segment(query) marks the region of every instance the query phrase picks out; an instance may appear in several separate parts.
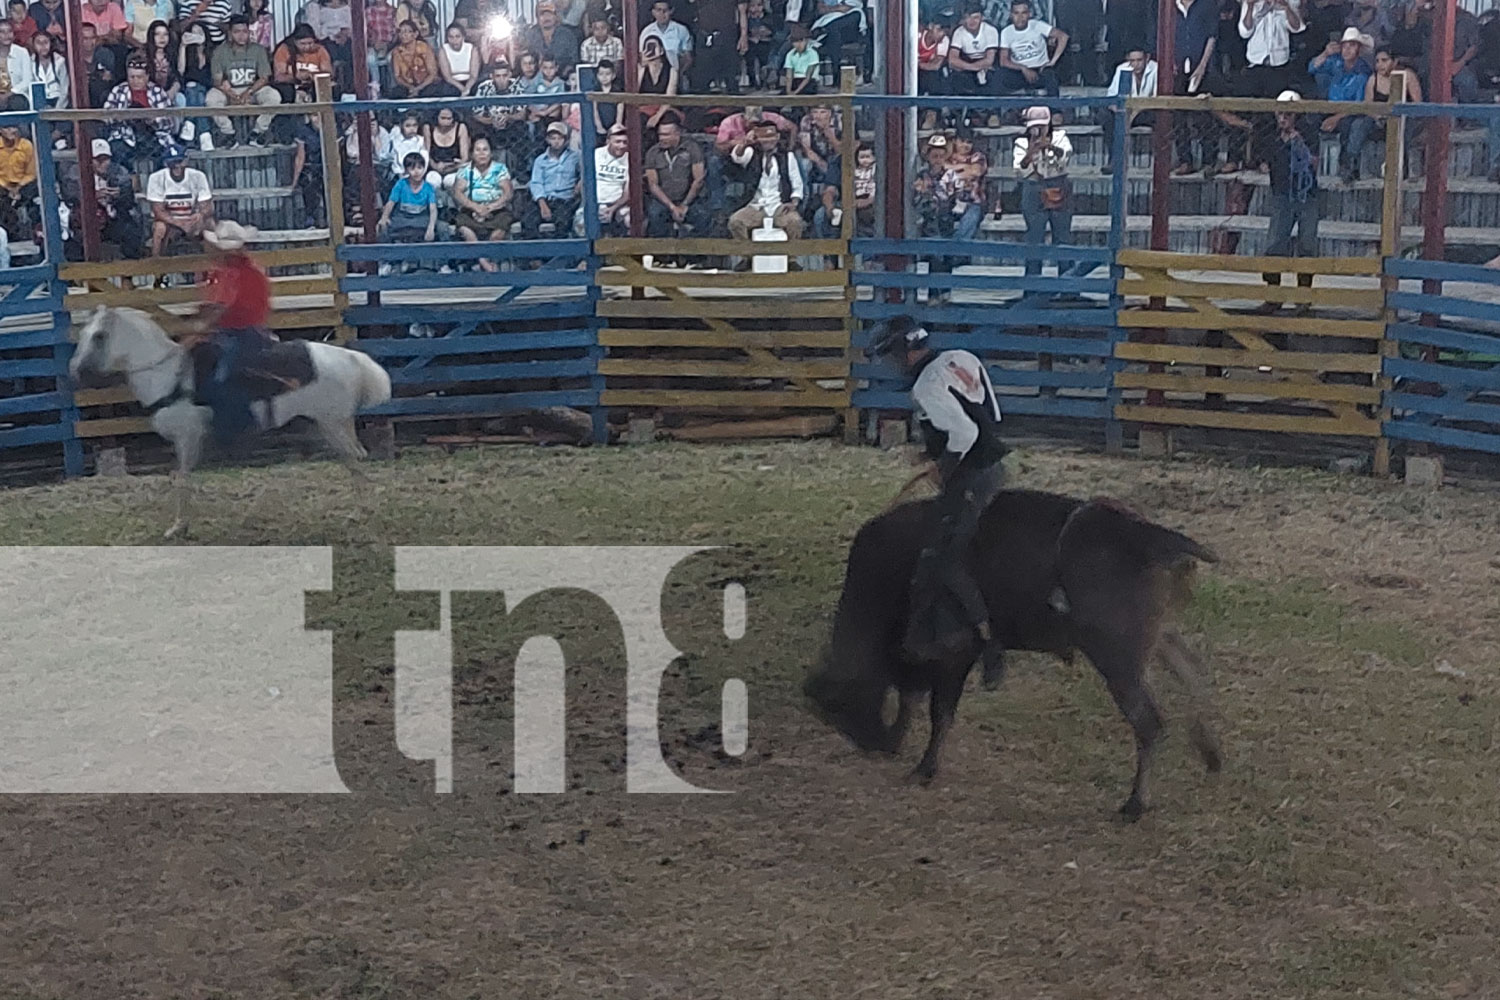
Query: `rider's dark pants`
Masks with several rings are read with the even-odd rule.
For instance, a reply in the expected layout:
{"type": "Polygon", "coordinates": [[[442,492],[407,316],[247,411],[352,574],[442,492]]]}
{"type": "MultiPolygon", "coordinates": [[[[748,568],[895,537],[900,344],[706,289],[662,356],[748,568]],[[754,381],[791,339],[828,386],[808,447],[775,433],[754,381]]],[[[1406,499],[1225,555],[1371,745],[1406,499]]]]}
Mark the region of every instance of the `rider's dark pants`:
{"type": "Polygon", "coordinates": [[[213,410],[212,430],[217,441],[223,446],[231,443],[252,426],[251,394],[244,380],[236,377],[247,358],[254,356],[269,340],[263,329],[221,329],[214,338],[219,348],[218,357],[207,383],[207,392],[202,394],[213,410]]]}
{"type": "Polygon", "coordinates": [[[939,660],[968,648],[977,639],[979,627],[988,621],[988,614],[980,588],[968,569],[970,549],[983,513],[1003,486],[1003,470],[998,461],[976,466],[961,462],[937,502],[938,516],[913,575],[906,644],[907,651],[922,660],[939,660]]]}

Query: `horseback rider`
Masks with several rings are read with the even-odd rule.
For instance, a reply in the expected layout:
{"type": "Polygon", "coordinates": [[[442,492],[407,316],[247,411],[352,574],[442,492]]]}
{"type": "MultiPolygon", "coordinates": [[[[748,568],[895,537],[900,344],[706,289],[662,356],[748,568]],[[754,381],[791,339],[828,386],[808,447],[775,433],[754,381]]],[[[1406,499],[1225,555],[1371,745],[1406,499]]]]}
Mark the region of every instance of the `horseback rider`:
{"type": "Polygon", "coordinates": [[[985,366],[974,354],[963,350],[934,351],[929,345],[929,332],[907,315],[890,320],[873,347],[876,358],[890,353],[903,373],[916,377],[910,393],[929,457],[935,460],[941,481],[937,523],[921,552],[913,576],[905,649],[920,660],[942,660],[990,641],[988,616],[982,595],[966,567],[968,547],[977,530],[981,515],[1003,486],[1002,460],[1006,451],[997,434],[1001,412],[985,366]]]}
{"type": "Polygon", "coordinates": [[[247,362],[277,341],[267,328],[271,306],[271,290],[268,275],[245,252],[246,245],[255,234],[255,229],[225,220],[203,235],[215,261],[205,282],[205,300],[198,313],[200,337],[207,338],[193,347],[199,399],[214,409],[213,430],[220,444],[229,444],[252,425],[251,394],[241,374],[247,362]]]}

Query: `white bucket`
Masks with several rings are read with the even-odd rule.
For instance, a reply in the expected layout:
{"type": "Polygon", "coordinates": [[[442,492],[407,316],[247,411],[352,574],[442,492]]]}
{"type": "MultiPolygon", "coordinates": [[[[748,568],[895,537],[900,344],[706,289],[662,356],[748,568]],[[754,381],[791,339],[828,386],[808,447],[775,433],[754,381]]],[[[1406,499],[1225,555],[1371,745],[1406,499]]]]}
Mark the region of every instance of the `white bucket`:
{"type": "MultiPolygon", "coordinates": [[[[786,273],[788,269],[788,257],[784,255],[757,255],[752,258],[752,273],[786,273]]],[[[773,227],[771,216],[767,216],[762,227],[751,232],[752,242],[787,242],[789,238],[786,231],[773,227]]]]}

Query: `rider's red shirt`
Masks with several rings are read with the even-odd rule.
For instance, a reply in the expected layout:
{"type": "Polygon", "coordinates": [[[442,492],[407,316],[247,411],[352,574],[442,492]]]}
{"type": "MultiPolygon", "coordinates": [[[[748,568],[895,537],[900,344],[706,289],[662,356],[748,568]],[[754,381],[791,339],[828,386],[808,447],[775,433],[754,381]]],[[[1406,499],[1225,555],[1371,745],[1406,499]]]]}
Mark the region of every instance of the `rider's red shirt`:
{"type": "Polygon", "coordinates": [[[208,277],[208,301],[224,307],[217,325],[223,329],[261,328],[267,325],[271,308],[271,289],[268,276],[245,254],[232,254],[212,269],[208,277]]]}

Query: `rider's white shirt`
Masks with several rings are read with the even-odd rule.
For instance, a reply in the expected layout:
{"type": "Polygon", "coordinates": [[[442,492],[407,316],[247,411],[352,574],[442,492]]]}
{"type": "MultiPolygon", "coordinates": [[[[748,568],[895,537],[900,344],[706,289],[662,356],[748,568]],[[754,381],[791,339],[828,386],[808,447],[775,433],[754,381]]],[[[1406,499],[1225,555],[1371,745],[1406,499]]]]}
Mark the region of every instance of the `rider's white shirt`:
{"type": "Polygon", "coordinates": [[[939,354],[929,362],[918,376],[911,392],[918,417],[947,434],[946,450],[963,457],[978,439],[978,428],[948,391],[951,387],[971,402],[982,403],[989,397],[996,422],[1002,419],[986,368],[974,354],[962,350],[949,350],[939,354]]]}

